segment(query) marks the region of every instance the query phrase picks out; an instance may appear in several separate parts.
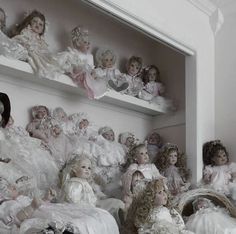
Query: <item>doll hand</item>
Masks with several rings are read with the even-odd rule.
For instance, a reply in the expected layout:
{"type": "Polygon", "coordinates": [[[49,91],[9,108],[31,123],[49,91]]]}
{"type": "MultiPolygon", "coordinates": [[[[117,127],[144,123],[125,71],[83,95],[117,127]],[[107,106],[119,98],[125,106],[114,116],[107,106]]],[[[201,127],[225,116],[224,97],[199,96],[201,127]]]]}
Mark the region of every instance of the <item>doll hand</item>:
{"type": "Polygon", "coordinates": [[[43,200],[50,201],[54,200],[56,198],[57,194],[56,190],[55,190],[51,188],[50,188],[45,195],[43,200]]]}
{"type": "Polygon", "coordinates": [[[35,209],[39,208],[42,203],[42,200],[39,198],[34,197],[34,198],[31,203],[31,207],[35,210],[35,209]]]}

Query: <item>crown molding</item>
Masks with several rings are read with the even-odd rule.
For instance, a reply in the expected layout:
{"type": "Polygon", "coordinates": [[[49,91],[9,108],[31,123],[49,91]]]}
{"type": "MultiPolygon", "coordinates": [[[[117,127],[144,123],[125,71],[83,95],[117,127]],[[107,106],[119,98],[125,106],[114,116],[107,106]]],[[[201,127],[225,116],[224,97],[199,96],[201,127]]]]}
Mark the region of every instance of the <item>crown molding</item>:
{"type": "Polygon", "coordinates": [[[210,16],[217,10],[217,6],[212,2],[209,0],[186,0],[200,10],[207,15],[210,16]]]}

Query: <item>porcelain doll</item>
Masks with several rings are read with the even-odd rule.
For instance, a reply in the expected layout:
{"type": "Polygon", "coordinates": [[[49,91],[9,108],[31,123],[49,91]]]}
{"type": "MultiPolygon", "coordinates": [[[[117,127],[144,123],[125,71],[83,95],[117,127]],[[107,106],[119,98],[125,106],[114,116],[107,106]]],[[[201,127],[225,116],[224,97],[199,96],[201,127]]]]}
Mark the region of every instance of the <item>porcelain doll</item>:
{"type": "Polygon", "coordinates": [[[72,85],[74,85],[70,78],[64,75],[62,75],[63,71],[60,67],[58,63],[50,51],[44,37],[46,25],[46,19],[44,15],[38,11],[34,10],[18,25],[14,33],[13,40],[19,43],[28,50],[28,56],[27,61],[31,66],[35,73],[40,77],[46,78],[63,82],[72,85]]]}
{"type": "Polygon", "coordinates": [[[96,77],[103,78],[107,83],[110,88],[115,90],[115,91],[119,92],[123,91],[127,89],[129,85],[128,83],[119,70],[115,68],[116,57],[113,51],[109,49],[99,49],[96,54],[97,68],[95,69],[95,73],[96,77]]]}
{"type": "Polygon", "coordinates": [[[162,146],[162,142],[161,137],[156,130],[154,130],[150,132],[146,138],[147,142],[147,146],[148,152],[150,159],[151,162],[153,162],[157,160],[158,154],[160,150],[160,149],[162,146]]]}
{"type": "Polygon", "coordinates": [[[171,234],[175,233],[179,234],[186,233],[193,233],[186,230],[185,227],[184,222],[180,214],[174,209],[168,209],[168,198],[164,183],[162,179],[157,179],[159,180],[154,180],[148,183],[145,190],[143,192],[133,203],[130,209],[128,214],[127,221],[134,225],[133,229],[137,231],[133,233],[144,234],[150,233],[157,234],[161,233],[166,234],[171,234]]]}
{"type": "Polygon", "coordinates": [[[27,125],[26,129],[32,137],[40,139],[45,142],[47,143],[49,134],[49,130],[47,129],[47,125],[45,122],[46,119],[46,123],[49,118],[49,111],[47,107],[42,105],[38,105],[40,106],[35,106],[31,108],[32,121],[27,125]]]}
{"type": "Polygon", "coordinates": [[[186,159],[184,155],[180,153],[177,145],[169,143],[166,143],[162,148],[162,149],[158,158],[156,162],[161,172],[167,179],[167,186],[171,194],[174,196],[188,190],[190,184],[188,181],[189,173],[186,167],[186,159]]]}
{"type": "Polygon", "coordinates": [[[94,62],[93,55],[89,52],[90,48],[89,35],[88,30],[82,27],[77,26],[72,30],[71,35],[72,42],[73,48],[68,47],[68,51],[62,52],[57,55],[58,62],[62,68],[72,79],[74,83],[85,89],[88,97],[93,99],[94,98],[99,98],[105,95],[107,89],[105,80],[101,78],[94,76],[94,62]]]}
{"type": "Polygon", "coordinates": [[[149,101],[158,105],[161,111],[166,112],[174,111],[176,109],[175,108],[172,101],[171,100],[164,97],[163,96],[165,90],[163,85],[160,81],[160,73],[158,68],[154,65],[151,65],[144,69],[144,73],[143,78],[144,86],[140,93],[139,94],[139,98],[144,100],[149,101]]]}
{"type": "Polygon", "coordinates": [[[213,202],[206,198],[202,197],[198,197],[192,202],[193,208],[194,213],[189,217],[186,223],[186,227],[189,231],[190,230],[196,234],[219,234],[236,233],[236,222],[235,218],[231,217],[226,209],[226,208],[221,207],[217,206],[214,205],[213,202]]]}
{"type": "Polygon", "coordinates": [[[129,84],[129,86],[125,93],[129,95],[137,97],[139,93],[142,89],[143,88],[143,84],[141,76],[142,64],[142,59],[141,57],[133,56],[129,58],[127,65],[127,74],[124,75],[129,84]]]}
{"type": "Polygon", "coordinates": [[[209,187],[217,191],[229,196],[235,200],[236,185],[235,181],[236,171],[236,163],[232,162],[229,162],[229,158],[228,153],[225,147],[218,139],[214,141],[210,141],[205,143],[203,147],[203,163],[204,161],[203,180],[208,188],[209,187]]]}
{"type": "Polygon", "coordinates": [[[6,34],[6,15],[3,9],[1,7],[0,9],[0,55],[3,55],[9,58],[16,59],[26,60],[28,53],[26,49],[21,45],[8,37],[6,34]]]}
{"type": "Polygon", "coordinates": [[[119,136],[118,141],[123,147],[126,153],[130,152],[129,151],[134,145],[137,140],[136,138],[135,140],[135,137],[133,133],[129,132],[123,132],[125,133],[120,133],[119,136]]]}

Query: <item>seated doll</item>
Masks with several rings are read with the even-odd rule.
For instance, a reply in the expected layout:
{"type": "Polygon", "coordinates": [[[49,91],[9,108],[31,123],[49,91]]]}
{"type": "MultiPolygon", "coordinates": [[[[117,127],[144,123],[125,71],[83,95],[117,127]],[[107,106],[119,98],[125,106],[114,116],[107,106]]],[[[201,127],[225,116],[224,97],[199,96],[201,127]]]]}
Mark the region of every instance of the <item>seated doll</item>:
{"type": "Polygon", "coordinates": [[[147,146],[148,152],[150,159],[151,162],[153,162],[157,160],[158,154],[160,150],[161,146],[162,148],[162,143],[161,136],[156,132],[158,131],[154,130],[150,132],[146,138],[147,142],[147,146]]]}
{"type": "Polygon", "coordinates": [[[196,234],[221,234],[236,233],[236,219],[230,216],[228,212],[225,208],[217,206],[214,205],[209,199],[202,197],[198,197],[192,202],[193,208],[194,213],[189,217],[186,223],[186,228],[196,234]]]}
{"type": "Polygon", "coordinates": [[[184,222],[180,214],[174,209],[168,209],[168,198],[164,183],[162,179],[157,179],[149,182],[144,190],[133,202],[128,212],[127,221],[126,219],[127,226],[126,230],[128,234],[128,230],[133,230],[132,234],[133,233],[144,234],[150,233],[155,234],[163,233],[168,234],[180,234],[184,233],[188,234],[193,233],[186,230],[185,227],[184,222]]]}
{"type": "Polygon", "coordinates": [[[229,158],[228,153],[224,145],[218,140],[214,141],[206,142],[203,147],[203,160],[204,164],[203,177],[203,181],[207,187],[209,187],[230,197],[235,200],[236,198],[235,194],[236,192],[236,185],[235,181],[236,175],[236,163],[232,162],[229,162],[229,158]]]}
{"type": "Polygon", "coordinates": [[[129,86],[125,93],[126,94],[136,97],[138,97],[139,92],[142,90],[143,86],[142,77],[141,79],[142,62],[142,58],[134,56],[133,56],[129,58],[127,65],[127,74],[123,74],[123,75],[129,84],[129,86]]]}
{"type": "Polygon", "coordinates": [[[115,91],[119,92],[123,91],[127,89],[129,85],[125,78],[124,78],[119,70],[115,68],[116,57],[113,51],[109,49],[99,49],[96,54],[97,67],[95,70],[95,75],[96,77],[104,79],[107,83],[110,88],[115,90],[115,91]]]}
{"type": "Polygon", "coordinates": [[[28,53],[26,49],[21,45],[8,37],[6,34],[6,15],[3,9],[1,7],[0,9],[0,55],[3,55],[9,58],[15,59],[26,60],[28,53]]]}
{"type": "Polygon", "coordinates": [[[72,42],[73,48],[68,47],[68,51],[59,53],[57,56],[58,61],[65,73],[69,75],[75,83],[85,89],[88,97],[91,98],[100,98],[105,94],[107,89],[106,85],[106,81],[104,79],[97,77],[96,80],[93,72],[94,66],[94,62],[93,55],[89,52],[90,46],[88,30],[81,27],[77,27],[72,30],[71,35],[72,42]]]}
{"type": "Polygon", "coordinates": [[[162,175],[166,177],[167,179],[167,186],[172,196],[173,195],[174,196],[188,190],[190,184],[188,181],[189,173],[186,167],[186,159],[184,155],[179,152],[178,146],[170,143],[166,143],[162,148],[162,149],[156,162],[156,163],[161,171],[162,175]]]}
{"type": "Polygon", "coordinates": [[[122,145],[126,153],[127,154],[132,147],[133,147],[136,140],[134,134],[129,132],[123,132],[125,133],[120,133],[119,136],[118,142],[122,145]]]}

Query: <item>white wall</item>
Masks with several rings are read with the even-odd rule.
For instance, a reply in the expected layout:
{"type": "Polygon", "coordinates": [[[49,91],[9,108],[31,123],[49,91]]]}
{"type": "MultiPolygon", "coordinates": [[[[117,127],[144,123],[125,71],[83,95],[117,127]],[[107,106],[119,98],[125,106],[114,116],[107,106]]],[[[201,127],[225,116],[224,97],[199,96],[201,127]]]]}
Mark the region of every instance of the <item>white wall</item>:
{"type": "Polygon", "coordinates": [[[236,22],[236,1],[225,1],[225,5],[222,6],[222,12],[224,16],[224,23],[221,29],[216,36],[216,85],[215,87],[216,91],[215,95],[216,103],[216,138],[221,139],[226,146],[229,152],[232,159],[236,162],[236,146],[235,142],[236,130],[236,110],[235,112],[236,102],[235,94],[236,86],[236,45],[235,41],[236,35],[236,30],[235,26],[236,22]]]}

